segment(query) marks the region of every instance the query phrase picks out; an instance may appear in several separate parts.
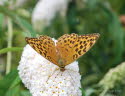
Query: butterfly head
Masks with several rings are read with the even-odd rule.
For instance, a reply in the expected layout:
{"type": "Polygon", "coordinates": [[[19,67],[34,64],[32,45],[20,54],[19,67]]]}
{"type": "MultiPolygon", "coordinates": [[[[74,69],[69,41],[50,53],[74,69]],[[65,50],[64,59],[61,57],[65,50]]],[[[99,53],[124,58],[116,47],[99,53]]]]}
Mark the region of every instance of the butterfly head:
{"type": "Polygon", "coordinates": [[[63,71],[61,72],[65,71],[65,67],[60,67],[60,71],[63,71]]]}

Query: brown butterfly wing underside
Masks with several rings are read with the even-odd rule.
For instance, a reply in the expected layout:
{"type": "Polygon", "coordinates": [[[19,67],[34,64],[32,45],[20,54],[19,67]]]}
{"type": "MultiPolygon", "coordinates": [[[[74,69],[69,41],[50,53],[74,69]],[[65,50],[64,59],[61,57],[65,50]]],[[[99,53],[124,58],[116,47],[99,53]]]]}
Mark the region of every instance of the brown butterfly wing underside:
{"type": "Polygon", "coordinates": [[[55,43],[50,37],[46,36],[41,36],[38,38],[30,38],[26,37],[26,39],[27,43],[41,55],[50,61],[58,66],[63,68],[67,65],[71,63],[77,59],[81,56],[85,54],[95,43],[99,37],[99,34],[92,34],[82,35],[78,36],[78,35],[73,33],[73,34],[70,35],[66,34],[62,36],[59,38],[57,43],[55,45],[55,43]]]}
{"type": "Polygon", "coordinates": [[[93,34],[82,35],[78,36],[79,35],[72,33],[74,34],[68,35],[69,34],[64,35],[58,39],[57,46],[57,48],[56,46],[58,52],[60,55],[60,59],[62,60],[63,64],[63,66],[65,66],[71,63],[77,59],[81,56],[85,54],[96,42],[99,37],[99,33],[98,35],[97,33],[93,34]]]}
{"type": "Polygon", "coordinates": [[[52,62],[53,63],[57,65],[58,65],[57,60],[58,58],[56,54],[56,49],[54,41],[49,37],[47,36],[41,36],[38,38],[31,38],[27,37],[25,38],[27,43],[36,51],[45,58],[52,62]]]}

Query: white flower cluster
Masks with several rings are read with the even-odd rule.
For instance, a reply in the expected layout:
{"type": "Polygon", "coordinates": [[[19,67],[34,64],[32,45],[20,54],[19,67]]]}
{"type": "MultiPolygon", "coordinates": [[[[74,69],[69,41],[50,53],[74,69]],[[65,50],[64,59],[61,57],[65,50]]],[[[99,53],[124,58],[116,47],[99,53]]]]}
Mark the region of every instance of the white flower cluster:
{"type": "Polygon", "coordinates": [[[65,14],[69,0],[39,0],[39,1],[34,9],[32,16],[32,21],[34,25],[35,28],[35,24],[37,28],[39,26],[42,27],[39,25],[43,24],[48,26],[53,18],[55,17],[56,13],[61,13],[62,14],[63,12],[63,16],[65,14]]]}
{"type": "Polygon", "coordinates": [[[49,61],[35,51],[30,45],[26,45],[23,52],[20,63],[18,67],[19,73],[19,75],[22,80],[22,81],[24,84],[30,91],[32,95],[33,96],[81,96],[81,92],[80,88],[81,86],[80,81],[81,77],[79,73],[78,62],[76,62],[76,61],[67,66],[66,65],[66,70],[63,72],[59,70],[59,67],[49,61]]]}

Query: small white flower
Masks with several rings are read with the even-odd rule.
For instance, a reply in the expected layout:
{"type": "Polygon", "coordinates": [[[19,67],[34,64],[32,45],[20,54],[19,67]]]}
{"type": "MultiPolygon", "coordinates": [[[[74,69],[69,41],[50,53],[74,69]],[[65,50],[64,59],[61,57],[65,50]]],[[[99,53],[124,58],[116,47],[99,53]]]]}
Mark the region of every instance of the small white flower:
{"type": "Polygon", "coordinates": [[[56,15],[56,13],[61,13],[62,15],[66,15],[65,14],[69,0],[39,0],[35,8],[34,9],[32,16],[32,21],[34,25],[34,27],[38,29],[39,26],[41,29],[42,26],[46,26],[50,25],[51,21],[56,15]]]}
{"type": "Polygon", "coordinates": [[[46,59],[35,51],[30,45],[26,45],[23,52],[20,63],[18,67],[19,73],[19,75],[22,80],[22,81],[24,84],[30,91],[32,95],[33,96],[81,96],[81,92],[79,88],[81,87],[80,82],[81,77],[79,73],[78,62],[76,62],[76,61],[65,67],[67,69],[64,72],[60,71],[58,66],[57,66],[46,59]]]}

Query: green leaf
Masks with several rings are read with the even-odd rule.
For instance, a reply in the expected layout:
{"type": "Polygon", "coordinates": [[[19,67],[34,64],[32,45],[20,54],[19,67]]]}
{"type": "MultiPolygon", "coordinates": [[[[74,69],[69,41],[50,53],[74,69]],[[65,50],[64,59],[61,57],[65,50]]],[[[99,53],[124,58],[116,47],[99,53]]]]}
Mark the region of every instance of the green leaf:
{"type": "Polygon", "coordinates": [[[116,63],[116,64],[121,61],[122,56],[124,51],[124,33],[123,28],[122,28],[118,18],[120,18],[114,13],[112,13],[112,21],[110,25],[109,26],[110,34],[112,35],[112,39],[114,42],[112,43],[116,42],[115,43],[113,46],[114,48],[112,50],[114,54],[114,56],[112,62],[112,63],[116,63]],[[121,50],[118,50],[119,49],[121,50]]]}
{"type": "Polygon", "coordinates": [[[20,92],[21,96],[32,96],[30,92],[25,90],[20,92]]]}
{"type": "MultiPolygon", "coordinates": [[[[11,89],[11,88],[6,92],[5,96],[19,96],[20,88],[20,86],[16,86],[16,87],[11,89]]],[[[25,96],[26,96],[26,95],[25,94],[25,96]]]]}
{"type": "Polygon", "coordinates": [[[4,43],[4,41],[5,31],[4,33],[2,26],[3,28],[3,22],[4,24],[3,19],[4,21],[4,16],[1,12],[0,15],[0,42],[1,46],[0,47],[1,49],[4,43]]]}
{"type": "Polygon", "coordinates": [[[27,31],[29,31],[32,37],[35,37],[36,35],[36,33],[30,23],[28,23],[25,19],[21,18],[18,16],[17,15],[16,19],[18,23],[21,27],[27,31]]]}
{"type": "Polygon", "coordinates": [[[85,92],[86,91],[82,88],[79,89],[82,91],[82,96],[86,96],[85,92]]]}
{"type": "Polygon", "coordinates": [[[36,35],[36,33],[33,28],[31,24],[26,20],[22,18],[17,15],[16,14],[15,12],[11,10],[4,6],[0,6],[0,12],[1,12],[6,15],[8,16],[17,24],[23,29],[27,32],[30,32],[32,37],[35,37],[36,35]]]}
{"type": "Polygon", "coordinates": [[[91,96],[92,94],[92,92],[93,94],[95,90],[92,88],[90,88],[86,90],[86,96],[91,96]]]}
{"type": "Polygon", "coordinates": [[[20,84],[21,81],[18,75],[13,82],[10,87],[10,89],[13,88],[19,84],[20,84]]]}
{"type": "Polygon", "coordinates": [[[0,14],[0,36],[3,34],[2,29],[4,16],[1,12],[0,14]]]}
{"type": "Polygon", "coordinates": [[[12,71],[7,75],[2,79],[4,80],[0,80],[0,94],[1,96],[5,96],[5,94],[8,94],[6,93],[16,87],[16,85],[18,85],[20,81],[18,77],[18,72],[19,71],[15,70],[13,71],[12,71]],[[14,88],[14,86],[15,86],[15,87],[14,88]]]}

